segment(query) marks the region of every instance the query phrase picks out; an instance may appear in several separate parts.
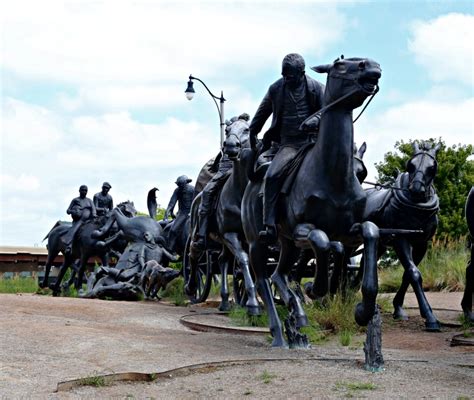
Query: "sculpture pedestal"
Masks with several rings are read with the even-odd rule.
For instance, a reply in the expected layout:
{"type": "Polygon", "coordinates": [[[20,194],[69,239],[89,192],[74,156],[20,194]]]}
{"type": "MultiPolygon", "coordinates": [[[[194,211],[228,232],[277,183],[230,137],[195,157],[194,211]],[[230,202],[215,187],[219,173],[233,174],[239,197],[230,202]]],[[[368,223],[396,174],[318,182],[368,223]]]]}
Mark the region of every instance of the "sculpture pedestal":
{"type": "Polygon", "coordinates": [[[364,344],[365,362],[364,368],[369,371],[374,372],[379,372],[384,370],[384,362],[382,352],[382,322],[380,314],[380,309],[378,305],[376,305],[375,313],[368,325],[366,340],[364,344]]]}

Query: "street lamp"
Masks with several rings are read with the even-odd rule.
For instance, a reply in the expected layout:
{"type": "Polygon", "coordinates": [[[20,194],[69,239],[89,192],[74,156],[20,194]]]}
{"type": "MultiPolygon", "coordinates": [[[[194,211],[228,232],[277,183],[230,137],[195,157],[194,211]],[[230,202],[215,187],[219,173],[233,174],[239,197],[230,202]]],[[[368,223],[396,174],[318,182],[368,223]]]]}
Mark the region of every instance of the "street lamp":
{"type": "Polygon", "coordinates": [[[223,96],[222,90],[220,97],[214,95],[209,89],[204,82],[200,79],[191,75],[189,77],[188,86],[185,92],[186,97],[188,100],[192,100],[194,96],[195,91],[193,87],[193,80],[199,81],[206,89],[213,99],[213,100],[216,105],[217,110],[219,114],[220,122],[220,138],[221,148],[224,140],[224,129],[225,125],[224,120],[224,103],[226,99],[223,96]],[[220,100],[220,105],[217,104],[216,99],[220,100]]]}

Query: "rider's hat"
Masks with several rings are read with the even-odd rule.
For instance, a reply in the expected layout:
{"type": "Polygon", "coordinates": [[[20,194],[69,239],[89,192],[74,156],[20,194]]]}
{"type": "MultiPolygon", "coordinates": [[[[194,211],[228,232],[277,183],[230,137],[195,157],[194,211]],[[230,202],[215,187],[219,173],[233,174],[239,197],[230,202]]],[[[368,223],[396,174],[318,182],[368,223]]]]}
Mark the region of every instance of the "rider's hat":
{"type": "Polygon", "coordinates": [[[175,183],[178,185],[182,184],[189,183],[193,180],[189,178],[185,175],[183,175],[178,177],[175,183]]]}
{"type": "Polygon", "coordinates": [[[104,182],[102,186],[104,189],[104,187],[110,189],[111,189],[111,187],[110,183],[106,182],[104,182]]]}

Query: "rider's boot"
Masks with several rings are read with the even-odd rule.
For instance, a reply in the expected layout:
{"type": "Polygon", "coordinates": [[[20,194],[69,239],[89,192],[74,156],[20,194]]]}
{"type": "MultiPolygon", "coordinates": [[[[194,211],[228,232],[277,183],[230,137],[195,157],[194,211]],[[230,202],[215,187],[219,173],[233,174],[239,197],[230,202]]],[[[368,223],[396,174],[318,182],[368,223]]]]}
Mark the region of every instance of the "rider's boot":
{"type": "Polygon", "coordinates": [[[268,187],[268,182],[266,182],[265,187],[265,191],[263,201],[263,221],[266,229],[259,232],[259,238],[262,243],[267,244],[274,244],[277,240],[276,217],[276,204],[278,196],[278,191],[270,190],[267,191],[268,187]]]}
{"type": "Polygon", "coordinates": [[[199,229],[197,234],[197,238],[193,241],[193,247],[198,250],[204,250],[206,247],[207,225],[208,227],[208,218],[207,214],[200,214],[199,217],[199,229]]]}

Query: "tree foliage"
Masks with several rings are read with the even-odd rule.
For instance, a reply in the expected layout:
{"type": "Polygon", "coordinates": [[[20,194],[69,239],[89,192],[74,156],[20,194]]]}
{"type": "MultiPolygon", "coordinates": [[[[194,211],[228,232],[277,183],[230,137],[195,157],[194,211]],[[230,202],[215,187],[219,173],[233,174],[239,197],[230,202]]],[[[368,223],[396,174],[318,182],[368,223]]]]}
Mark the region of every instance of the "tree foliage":
{"type": "MultiPolygon", "coordinates": [[[[464,216],[465,201],[470,189],[474,184],[474,160],[467,159],[474,154],[473,145],[464,145],[460,144],[447,147],[441,138],[437,139],[432,138],[427,142],[436,143],[441,143],[441,147],[437,155],[438,171],[434,183],[440,202],[439,223],[436,235],[438,239],[457,239],[467,234],[467,227],[464,216]]],[[[396,152],[389,152],[384,155],[384,161],[375,165],[378,173],[377,182],[384,184],[390,184],[394,182],[399,172],[404,172],[406,164],[413,154],[412,143],[416,140],[410,140],[409,142],[397,141],[395,145],[396,152]]]]}

